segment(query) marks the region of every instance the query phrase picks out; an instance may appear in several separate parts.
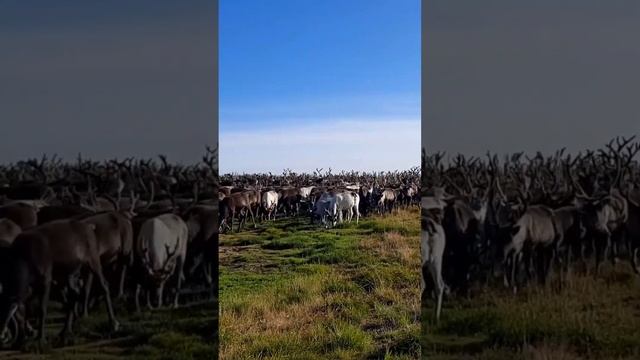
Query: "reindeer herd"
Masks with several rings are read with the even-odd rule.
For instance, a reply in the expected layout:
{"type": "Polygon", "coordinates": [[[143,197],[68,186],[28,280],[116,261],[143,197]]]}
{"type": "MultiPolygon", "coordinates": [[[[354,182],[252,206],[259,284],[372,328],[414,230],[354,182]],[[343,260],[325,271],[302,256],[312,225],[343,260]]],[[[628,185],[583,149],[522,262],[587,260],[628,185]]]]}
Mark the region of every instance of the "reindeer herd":
{"type": "Polygon", "coordinates": [[[445,153],[422,154],[422,235],[421,240],[423,301],[427,300],[430,289],[435,299],[435,318],[439,320],[444,294],[467,295],[472,284],[488,285],[493,280],[502,277],[504,285],[516,293],[518,288],[532,281],[544,286],[552,273],[556,274],[560,285],[570,281],[572,270],[599,277],[603,264],[627,260],[634,272],[640,274],[638,255],[640,248],[640,166],[635,157],[640,150],[640,144],[634,138],[617,137],[600,149],[584,151],[574,155],[565,154],[565,148],[548,157],[538,152],[533,158],[520,153],[507,156],[502,160],[496,155],[487,154],[486,158],[458,156],[445,161],[445,153]]]}
{"type": "Polygon", "coordinates": [[[400,207],[419,204],[419,171],[417,167],[406,171],[385,172],[379,173],[343,172],[333,175],[331,170],[316,169],[313,174],[298,174],[286,169],[281,176],[270,174],[228,174],[221,177],[219,192],[219,216],[220,232],[232,230],[235,222],[239,233],[248,217],[256,227],[256,221],[271,221],[279,217],[307,217],[311,223],[318,223],[326,228],[333,227],[342,222],[359,221],[360,217],[375,213],[382,214],[391,212],[400,207]]]}
{"type": "Polygon", "coordinates": [[[217,263],[217,151],[208,148],[200,163],[190,166],[171,164],[161,155],[160,161],[127,159],[98,162],[78,157],[77,161],[69,163],[55,157],[29,160],[0,166],[0,334],[3,346],[21,346],[27,338],[36,335],[41,344],[46,341],[45,324],[51,301],[60,302],[66,315],[60,340],[68,341],[73,332],[73,324],[78,317],[87,316],[98,302],[104,301],[112,332],[120,328],[112,301],[120,299],[141,312],[141,298],[149,310],[169,304],[179,307],[181,290],[186,285],[213,290],[217,263]],[[38,324],[36,330],[30,325],[35,318],[38,324]]]}

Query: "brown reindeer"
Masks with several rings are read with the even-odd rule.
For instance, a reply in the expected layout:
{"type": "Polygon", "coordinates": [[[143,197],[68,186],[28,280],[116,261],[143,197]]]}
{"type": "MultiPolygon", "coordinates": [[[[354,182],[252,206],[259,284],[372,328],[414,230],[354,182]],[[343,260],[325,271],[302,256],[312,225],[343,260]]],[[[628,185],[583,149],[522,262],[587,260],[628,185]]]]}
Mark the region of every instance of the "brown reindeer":
{"type": "MultiPolygon", "coordinates": [[[[111,269],[116,274],[120,273],[117,282],[118,286],[117,298],[124,296],[124,286],[127,268],[131,267],[133,263],[133,231],[130,219],[122,213],[111,211],[81,218],[81,221],[95,226],[95,234],[97,242],[97,248],[103,270],[111,269]]],[[[84,300],[83,304],[84,316],[88,317],[89,298],[93,282],[93,274],[89,272],[84,288],[84,300]]]]}
{"type": "Polygon", "coordinates": [[[232,228],[236,215],[240,216],[238,227],[238,233],[241,229],[243,224],[246,219],[246,215],[242,211],[248,211],[252,218],[255,227],[256,226],[255,219],[252,209],[254,203],[255,197],[249,195],[249,193],[243,192],[234,193],[223,199],[219,207],[219,225],[222,231],[225,227],[232,228]]]}
{"type": "Polygon", "coordinates": [[[217,232],[219,227],[217,222],[218,216],[218,207],[210,205],[196,205],[189,208],[182,216],[186,223],[189,230],[189,239],[187,250],[187,258],[185,264],[187,277],[193,276],[198,268],[202,267],[204,276],[208,285],[212,285],[214,280],[214,268],[215,264],[214,260],[217,255],[217,232]]]}
{"type": "Polygon", "coordinates": [[[302,198],[300,191],[300,189],[292,187],[286,187],[278,190],[278,206],[282,207],[284,215],[287,216],[287,214],[298,214],[299,210],[299,205],[302,198]]]}
{"type": "MultiPolygon", "coordinates": [[[[2,274],[3,291],[0,301],[0,331],[4,332],[9,320],[16,312],[23,309],[31,294],[29,288],[33,288],[33,293],[39,300],[39,331],[38,336],[41,343],[46,342],[45,323],[52,284],[54,281],[62,286],[67,292],[65,307],[67,313],[65,325],[61,333],[63,339],[72,332],[74,317],[74,309],[79,299],[80,292],[79,279],[83,270],[90,270],[98,279],[104,293],[112,332],[120,327],[113,310],[108,284],[103,274],[98,249],[98,244],[95,234],[95,225],[75,220],[59,220],[25,231],[16,237],[10,249],[12,253],[11,263],[7,265],[12,271],[2,274]]],[[[24,340],[26,315],[22,314],[20,328],[20,343],[24,340]]]]}

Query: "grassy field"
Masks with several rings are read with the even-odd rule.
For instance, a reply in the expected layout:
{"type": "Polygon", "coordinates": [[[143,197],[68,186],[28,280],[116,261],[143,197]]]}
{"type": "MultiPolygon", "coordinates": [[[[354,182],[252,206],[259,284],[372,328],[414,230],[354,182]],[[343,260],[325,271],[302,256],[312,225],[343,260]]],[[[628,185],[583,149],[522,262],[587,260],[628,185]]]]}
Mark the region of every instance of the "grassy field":
{"type": "Polygon", "coordinates": [[[163,309],[138,313],[128,311],[122,303],[116,307],[116,315],[121,324],[121,329],[117,334],[108,335],[108,319],[103,305],[92,313],[89,318],[77,320],[74,330],[74,343],[64,348],[58,347],[56,336],[62,327],[62,314],[54,310],[48,321],[48,344],[42,350],[33,339],[26,344],[26,352],[0,352],[0,359],[146,359],[216,359],[216,313],[214,303],[208,303],[175,309],[163,309]]]}
{"type": "Polygon", "coordinates": [[[572,281],[561,290],[556,278],[545,288],[532,286],[515,295],[500,286],[478,291],[471,299],[446,299],[440,323],[433,323],[433,301],[424,306],[424,318],[423,354],[430,359],[566,359],[640,359],[640,279],[633,274],[628,262],[621,262],[613,269],[608,262],[603,275],[595,280],[592,276],[572,275],[572,281]]]}
{"type": "Polygon", "coordinates": [[[220,236],[220,359],[418,359],[420,354],[419,343],[419,239],[420,229],[417,209],[383,217],[372,217],[328,230],[310,225],[308,219],[282,220],[259,225],[256,229],[220,236]]]}

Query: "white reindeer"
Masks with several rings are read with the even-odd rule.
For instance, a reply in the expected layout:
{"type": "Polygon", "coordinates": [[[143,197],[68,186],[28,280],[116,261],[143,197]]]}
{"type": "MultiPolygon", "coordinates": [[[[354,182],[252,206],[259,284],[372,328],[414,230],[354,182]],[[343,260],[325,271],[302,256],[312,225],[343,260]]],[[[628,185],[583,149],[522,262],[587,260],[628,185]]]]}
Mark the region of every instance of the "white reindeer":
{"type": "Polygon", "coordinates": [[[421,293],[423,298],[425,296],[426,286],[425,272],[432,278],[435,288],[436,304],[435,313],[436,321],[439,321],[444,293],[449,291],[443,279],[442,272],[442,264],[443,256],[446,244],[446,238],[444,230],[440,222],[443,207],[439,200],[431,197],[423,197],[421,203],[422,203],[421,232],[421,258],[422,262],[421,281],[421,293]]]}
{"type": "Polygon", "coordinates": [[[337,223],[343,223],[343,211],[347,211],[347,220],[351,221],[355,207],[357,222],[360,215],[358,210],[359,200],[359,196],[354,192],[341,192],[334,195],[336,196],[329,199],[328,208],[325,210],[331,219],[332,226],[336,226],[337,223]]]}
{"type": "Polygon", "coordinates": [[[267,220],[271,220],[271,214],[273,214],[273,220],[275,220],[279,197],[278,192],[271,190],[263,193],[261,199],[261,203],[262,207],[267,215],[267,220]]]}
{"type": "MultiPolygon", "coordinates": [[[[179,295],[183,277],[183,268],[186,254],[188,237],[188,228],[185,222],[175,214],[164,214],[146,220],[142,225],[137,239],[136,250],[146,274],[149,283],[155,286],[158,307],[162,307],[162,297],[165,284],[169,277],[176,274],[177,278],[176,290],[173,301],[173,306],[177,309],[179,295]]],[[[136,309],[139,309],[139,296],[143,283],[139,283],[136,289],[135,297],[136,309]]]]}

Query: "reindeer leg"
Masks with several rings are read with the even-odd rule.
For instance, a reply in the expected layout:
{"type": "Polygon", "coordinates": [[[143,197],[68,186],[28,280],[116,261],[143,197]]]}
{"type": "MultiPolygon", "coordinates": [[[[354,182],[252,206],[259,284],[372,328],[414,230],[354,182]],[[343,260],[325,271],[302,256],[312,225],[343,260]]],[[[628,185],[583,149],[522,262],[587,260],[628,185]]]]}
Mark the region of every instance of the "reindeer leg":
{"type": "Polygon", "coordinates": [[[618,252],[619,241],[619,237],[620,233],[616,230],[611,236],[610,245],[610,250],[609,255],[612,266],[615,266],[617,262],[618,252]]]}
{"type": "Polygon", "coordinates": [[[504,261],[503,272],[503,283],[506,288],[510,288],[510,281],[509,270],[511,266],[511,262],[513,261],[513,255],[510,253],[506,253],[504,261]]]}
{"type": "Polygon", "coordinates": [[[141,284],[138,283],[136,286],[135,295],[134,294],[136,312],[141,312],[140,301],[141,284]]]}
{"type": "Polygon", "coordinates": [[[46,338],[45,327],[47,312],[47,308],[49,301],[51,285],[51,274],[45,274],[41,279],[41,289],[39,315],[40,318],[38,339],[41,346],[46,345],[46,338]]]}
{"type": "Polygon", "coordinates": [[[239,219],[238,232],[240,232],[241,228],[246,224],[246,220],[247,216],[246,212],[241,212],[239,219]]]}
{"type": "Polygon", "coordinates": [[[124,289],[127,267],[126,263],[123,263],[120,275],[119,288],[117,299],[122,299],[124,296],[124,289]]]}
{"type": "Polygon", "coordinates": [[[436,260],[434,264],[433,263],[430,270],[436,287],[437,295],[437,300],[435,312],[436,322],[439,322],[441,312],[443,295],[444,294],[445,286],[441,271],[441,264],[439,260],[436,260]]]}
{"type": "Polygon", "coordinates": [[[73,333],[74,311],[74,306],[76,303],[74,300],[73,304],[69,303],[65,306],[66,314],[66,318],[64,327],[61,332],[59,336],[63,345],[64,346],[68,345],[68,340],[73,333]]]}
{"type": "Polygon", "coordinates": [[[570,277],[570,271],[572,259],[572,249],[573,247],[571,243],[567,243],[564,255],[565,259],[564,258],[563,268],[560,270],[564,273],[565,277],[563,280],[568,281],[570,277]]]}
{"type": "Polygon", "coordinates": [[[584,273],[588,275],[589,271],[589,266],[587,262],[586,256],[587,244],[584,242],[580,242],[579,247],[579,254],[580,258],[584,271],[584,273]]]}
{"type": "Polygon", "coordinates": [[[61,340],[63,345],[67,345],[70,336],[73,332],[73,325],[75,318],[75,309],[77,306],[79,297],[81,290],[74,281],[75,280],[71,275],[68,279],[67,284],[68,293],[67,302],[65,303],[66,317],[65,324],[59,336],[61,340]]]}
{"type": "Polygon", "coordinates": [[[163,301],[163,292],[165,283],[163,281],[156,289],[157,304],[157,308],[159,309],[162,307],[163,301]]]}
{"type": "Polygon", "coordinates": [[[97,278],[105,296],[105,300],[106,304],[112,332],[117,332],[120,325],[115,316],[112,304],[109,286],[103,274],[101,265],[99,259],[95,258],[90,261],[90,265],[94,274],[97,278]]]}
{"type": "MultiPolygon", "coordinates": [[[[19,314],[22,304],[14,304],[9,305],[11,306],[5,310],[8,310],[2,314],[3,318],[0,322],[0,332],[5,331],[12,331],[8,327],[12,320],[17,320],[20,326],[24,327],[23,324],[25,322],[26,315],[21,317],[19,314]]],[[[19,341],[16,342],[16,346],[18,347],[23,345],[25,332],[24,329],[19,329],[17,335],[19,341]]],[[[0,333],[0,335],[4,335],[4,333],[0,333]]]]}
{"type": "Polygon", "coordinates": [[[174,297],[173,304],[173,308],[176,309],[179,307],[179,298],[182,282],[183,274],[184,262],[181,256],[176,260],[178,261],[177,266],[178,279],[177,280],[176,291],[174,297]]]}
{"type": "Polygon", "coordinates": [[[249,205],[248,210],[251,216],[253,224],[254,224],[254,228],[258,228],[257,227],[255,219],[254,214],[250,206],[249,205]]]}
{"type": "Polygon", "coordinates": [[[212,268],[212,264],[208,261],[206,261],[204,267],[204,271],[206,282],[208,286],[212,286],[213,285],[212,268]]]}
{"type": "Polygon", "coordinates": [[[421,288],[420,286],[421,292],[421,301],[424,301],[426,292],[426,282],[425,280],[428,270],[424,263],[423,262],[421,269],[421,288]]]}
{"type": "MultiPolygon", "coordinates": [[[[231,221],[230,223],[230,227],[231,231],[232,231],[234,220],[235,222],[235,211],[232,211],[231,221]]],[[[238,228],[238,233],[240,230],[240,225],[238,228]]]]}
{"type": "Polygon", "coordinates": [[[87,277],[86,281],[84,285],[84,292],[83,313],[83,317],[86,318],[89,316],[89,303],[90,293],[92,288],[93,282],[93,273],[89,272],[87,275],[87,277]]]}
{"type": "Polygon", "coordinates": [[[514,296],[517,292],[517,281],[516,277],[517,273],[517,269],[519,261],[518,260],[522,257],[522,253],[523,252],[519,251],[514,253],[512,257],[513,259],[511,273],[511,287],[512,285],[514,296]]]}
{"type": "Polygon", "coordinates": [[[151,292],[148,287],[145,287],[146,303],[147,309],[151,311],[152,310],[154,309],[151,302],[151,292]]]}
{"type": "Polygon", "coordinates": [[[20,304],[13,315],[16,317],[18,328],[16,340],[12,348],[15,349],[20,349],[24,345],[26,337],[33,335],[35,331],[27,319],[27,313],[25,304],[20,304]]]}
{"type": "Polygon", "coordinates": [[[536,251],[530,246],[525,246],[525,247],[522,252],[523,260],[523,264],[525,268],[526,280],[528,283],[534,277],[531,273],[531,267],[536,265],[531,263],[534,263],[537,259],[538,258],[534,258],[533,253],[536,251]]]}
{"type": "Polygon", "coordinates": [[[442,304],[444,289],[443,287],[442,287],[438,289],[437,298],[437,302],[435,312],[436,323],[439,323],[442,306],[442,304]]]}

